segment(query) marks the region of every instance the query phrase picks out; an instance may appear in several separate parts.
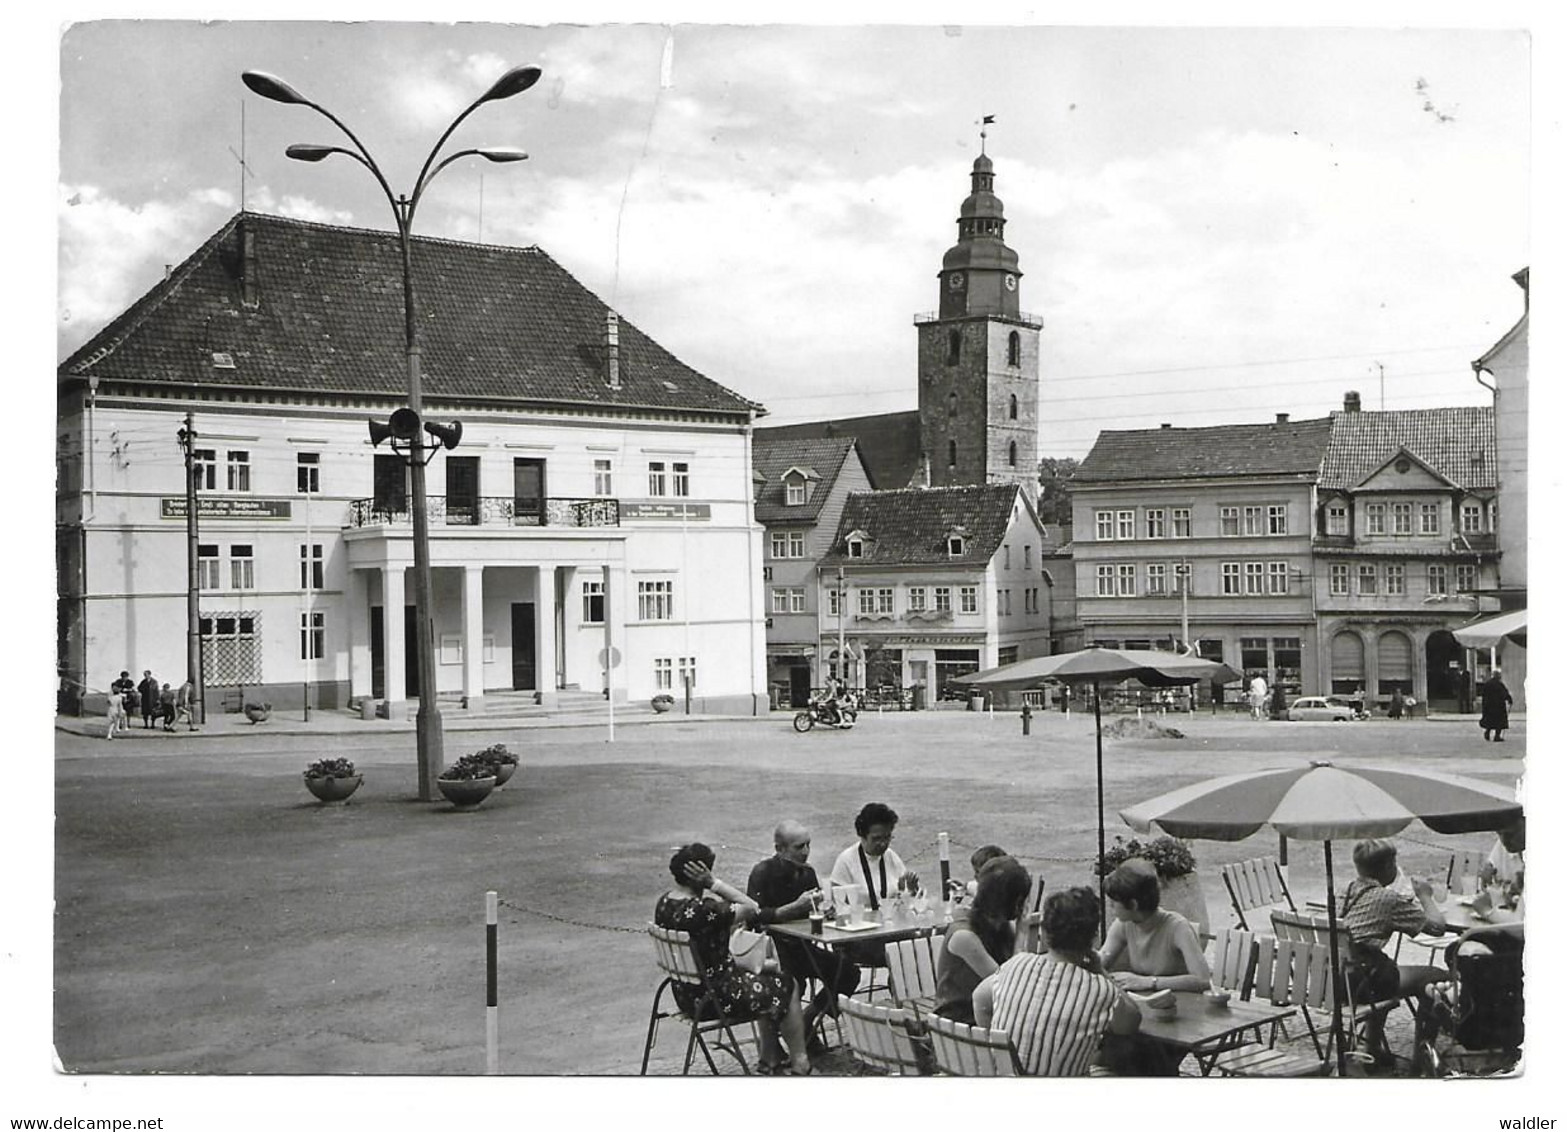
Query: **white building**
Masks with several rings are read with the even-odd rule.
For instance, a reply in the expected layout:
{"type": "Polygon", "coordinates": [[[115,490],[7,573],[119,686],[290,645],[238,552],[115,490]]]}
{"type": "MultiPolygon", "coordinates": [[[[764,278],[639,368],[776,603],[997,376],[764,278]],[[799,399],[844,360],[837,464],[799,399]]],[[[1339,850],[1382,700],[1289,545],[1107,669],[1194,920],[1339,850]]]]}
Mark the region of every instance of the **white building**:
{"type": "MultiPolygon", "coordinates": [[[[241,213],[62,365],[58,374],[59,661],[66,701],[99,696],[123,668],[178,684],[186,672],[186,476],[177,435],[190,411],[195,431],[202,656],[209,712],[248,698],[298,705],[308,685],[322,708],[373,697],[401,717],[417,688],[411,530],[403,459],[369,441],[366,418],[385,419],[406,401],[400,256],[395,235],[241,213]]],[[[606,639],[613,645],[615,698],[640,701],[692,679],[695,709],[751,712],[766,705],[760,528],[751,514],[750,430],[758,407],[692,370],[615,314],[541,251],[416,238],[413,255],[423,353],[425,420],[463,423],[460,446],[438,453],[427,469],[439,693],[479,710],[487,692],[528,691],[546,705],[564,688],[603,694],[606,639]]]]}

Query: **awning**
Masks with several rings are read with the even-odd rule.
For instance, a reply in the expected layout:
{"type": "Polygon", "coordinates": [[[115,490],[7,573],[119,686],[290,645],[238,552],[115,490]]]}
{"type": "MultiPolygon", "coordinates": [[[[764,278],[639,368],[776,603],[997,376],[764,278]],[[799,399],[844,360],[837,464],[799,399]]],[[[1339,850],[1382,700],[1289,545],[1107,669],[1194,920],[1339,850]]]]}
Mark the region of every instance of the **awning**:
{"type": "Polygon", "coordinates": [[[1453,634],[1458,643],[1469,648],[1494,648],[1505,640],[1527,647],[1527,609],[1520,609],[1482,619],[1453,630],[1453,634]]]}

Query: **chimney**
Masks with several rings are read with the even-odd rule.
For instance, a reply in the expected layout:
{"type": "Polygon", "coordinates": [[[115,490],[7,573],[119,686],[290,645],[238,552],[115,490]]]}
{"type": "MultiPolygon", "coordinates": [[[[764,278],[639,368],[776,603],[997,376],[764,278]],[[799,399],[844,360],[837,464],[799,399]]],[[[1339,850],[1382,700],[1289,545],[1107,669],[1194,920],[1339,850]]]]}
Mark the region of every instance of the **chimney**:
{"type": "Polygon", "coordinates": [[[164,264],[164,280],[167,281],[172,275],[172,271],[173,265],[168,263],[164,264]]]}
{"type": "Polygon", "coordinates": [[[617,313],[611,310],[606,312],[605,338],[606,358],[606,383],[611,390],[621,389],[618,319],[617,313]]]}
{"type": "Polygon", "coordinates": [[[256,261],[254,234],[250,227],[242,223],[240,235],[241,253],[241,294],[242,304],[249,309],[259,306],[258,273],[256,261]]]}
{"type": "Polygon", "coordinates": [[[922,451],[921,456],[920,483],[922,488],[927,489],[931,487],[931,468],[929,454],[922,451]]]}
{"type": "Polygon", "coordinates": [[[1357,413],[1361,411],[1361,401],[1360,394],[1354,390],[1345,392],[1343,406],[1343,411],[1347,413],[1357,413]]]}
{"type": "Polygon", "coordinates": [[[1281,412],[1276,414],[1275,424],[1284,424],[1289,422],[1289,413],[1285,412],[1281,412]]]}
{"type": "Polygon", "coordinates": [[[1163,430],[1167,430],[1172,428],[1171,423],[1166,422],[1162,422],[1159,427],[1163,430]]]}

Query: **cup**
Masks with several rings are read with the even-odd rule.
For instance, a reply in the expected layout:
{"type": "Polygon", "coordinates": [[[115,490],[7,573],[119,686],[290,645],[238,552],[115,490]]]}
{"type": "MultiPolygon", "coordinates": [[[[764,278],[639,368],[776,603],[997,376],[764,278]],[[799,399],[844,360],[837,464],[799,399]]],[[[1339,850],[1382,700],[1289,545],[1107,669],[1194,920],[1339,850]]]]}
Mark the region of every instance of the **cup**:
{"type": "Polygon", "coordinates": [[[809,915],[810,931],[812,935],[819,936],[823,934],[824,920],[824,915],[822,912],[813,910],[809,915]]]}
{"type": "Polygon", "coordinates": [[[851,902],[848,907],[848,924],[851,926],[857,926],[863,922],[863,907],[857,899],[851,902]]]}
{"type": "Polygon", "coordinates": [[[1444,904],[1449,898],[1450,894],[1445,879],[1439,878],[1434,878],[1431,880],[1432,898],[1437,904],[1444,904]]]}

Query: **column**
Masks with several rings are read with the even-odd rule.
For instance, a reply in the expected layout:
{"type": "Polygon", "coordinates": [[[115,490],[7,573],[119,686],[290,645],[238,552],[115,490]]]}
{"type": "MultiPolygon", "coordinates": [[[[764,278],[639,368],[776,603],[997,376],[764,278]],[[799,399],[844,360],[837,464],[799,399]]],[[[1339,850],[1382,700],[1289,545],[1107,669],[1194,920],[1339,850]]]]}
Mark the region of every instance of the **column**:
{"type": "Polygon", "coordinates": [[[632,677],[627,636],[625,630],[628,599],[625,569],[607,565],[602,569],[605,586],[605,610],[606,618],[605,647],[613,648],[620,653],[620,663],[615,667],[611,678],[612,698],[616,704],[628,702],[632,677]]]}
{"type": "Polygon", "coordinates": [[[540,706],[553,707],[557,701],[556,676],[555,588],[555,570],[553,565],[542,565],[536,568],[536,589],[535,616],[536,644],[535,660],[537,697],[536,701],[540,706]]]}
{"type": "Polygon", "coordinates": [[[388,719],[397,720],[407,718],[408,701],[405,684],[406,666],[406,650],[410,644],[405,639],[405,616],[404,609],[406,602],[404,568],[400,563],[382,567],[382,604],[385,688],[388,705],[388,719]]]}
{"type": "MultiPolygon", "coordinates": [[[[582,603],[577,566],[559,567],[557,575],[563,598],[562,631],[565,645],[561,649],[562,668],[560,682],[562,688],[580,689],[582,684],[580,658],[582,603]]],[[[590,679],[589,690],[593,686],[590,679]]]]}
{"type": "Polygon", "coordinates": [[[463,570],[462,605],[463,690],[467,711],[472,712],[483,712],[484,673],[483,666],[483,567],[478,565],[464,565],[463,570]]]}
{"type": "Polygon", "coordinates": [[[349,639],[349,698],[364,698],[372,695],[372,673],[369,580],[369,572],[350,568],[348,572],[346,598],[349,639]]]}

